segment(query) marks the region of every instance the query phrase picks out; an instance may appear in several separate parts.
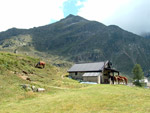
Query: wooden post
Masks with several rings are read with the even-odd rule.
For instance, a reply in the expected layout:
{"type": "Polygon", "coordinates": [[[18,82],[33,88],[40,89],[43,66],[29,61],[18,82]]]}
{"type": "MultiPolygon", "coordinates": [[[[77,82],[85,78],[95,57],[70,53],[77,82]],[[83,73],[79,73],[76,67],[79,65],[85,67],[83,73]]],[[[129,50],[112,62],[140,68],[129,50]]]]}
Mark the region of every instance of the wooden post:
{"type": "Polygon", "coordinates": [[[114,83],[114,71],[113,73],[113,85],[114,83]]]}

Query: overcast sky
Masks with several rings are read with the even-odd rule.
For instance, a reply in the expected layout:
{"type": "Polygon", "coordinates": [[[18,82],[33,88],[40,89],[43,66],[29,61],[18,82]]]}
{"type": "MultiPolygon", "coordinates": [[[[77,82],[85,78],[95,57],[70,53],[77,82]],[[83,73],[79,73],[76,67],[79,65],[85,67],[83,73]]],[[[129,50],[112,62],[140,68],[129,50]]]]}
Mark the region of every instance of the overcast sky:
{"type": "Polygon", "coordinates": [[[149,22],[150,16],[150,0],[0,0],[0,31],[3,31],[13,27],[20,28],[30,28],[44,25],[52,23],[57,21],[69,15],[70,14],[78,15],[90,20],[95,20],[100,22],[106,25],[117,25],[126,30],[133,32],[137,34],[140,34],[144,32],[150,32],[150,20],[149,22]]]}

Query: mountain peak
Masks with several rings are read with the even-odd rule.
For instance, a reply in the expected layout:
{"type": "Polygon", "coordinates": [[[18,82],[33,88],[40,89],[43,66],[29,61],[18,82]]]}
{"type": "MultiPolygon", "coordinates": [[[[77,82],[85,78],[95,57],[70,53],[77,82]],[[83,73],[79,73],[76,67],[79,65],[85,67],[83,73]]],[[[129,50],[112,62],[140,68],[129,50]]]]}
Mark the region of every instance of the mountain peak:
{"type": "Polygon", "coordinates": [[[67,18],[62,19],[62,22],[69,24],[80,22],[83,21],[81,22],[85,21],[89,21],[79,16],[76,16],[71,14],[66,17],[67,18]]]}
{"type": "Polygon", "coordinates": [[[71,18],[76,16],[72,14],[70,14],[65,18],[71,18]]]}

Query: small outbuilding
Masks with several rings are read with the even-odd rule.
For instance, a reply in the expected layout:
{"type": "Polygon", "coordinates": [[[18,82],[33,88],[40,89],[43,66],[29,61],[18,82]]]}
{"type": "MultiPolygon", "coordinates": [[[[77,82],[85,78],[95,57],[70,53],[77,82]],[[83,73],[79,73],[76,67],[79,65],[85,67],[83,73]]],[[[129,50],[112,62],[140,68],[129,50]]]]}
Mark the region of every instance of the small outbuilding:
{"type": "Polygon", "coordinates": [[[119,76],[119,71],[116,70],[111,68],[112,64],[111,62],[107,61],[105,62],[100,62],[90,63],[74,64],[68,71],[70,77],[77,80],[81,80],[85,82],[95,82],[99,84],[107,84],[114,83],[114,80],[112,79],[116,72],[119,76]]]}

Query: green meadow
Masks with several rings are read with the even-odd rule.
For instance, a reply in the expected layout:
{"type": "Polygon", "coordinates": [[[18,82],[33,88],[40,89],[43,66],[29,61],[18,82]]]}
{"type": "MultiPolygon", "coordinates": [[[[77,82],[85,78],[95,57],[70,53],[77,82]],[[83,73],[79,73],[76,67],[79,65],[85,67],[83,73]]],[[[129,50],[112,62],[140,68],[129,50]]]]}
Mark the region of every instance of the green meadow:
{"type": "Polygon", "coordinates": [[[60,89],[56,91],[57,90],[52,89],[51,91],[44,93],[35,94],[32,92],[28,92],[28,97],[21,99],[8,101],[0,105],[0,112],[5,113],[69,113],[111,113],[109,112],[116,113],[149,113],[150,111],[150,91],[146,89],[131,87],[119,85],[91,85],[83,88],[67,89],[60,89]]]}
{"type": "Polygon", "coordinates": [[[19,55],[1,52],[0,55],[0,70],[1,68],[0,75],[0,113],[150,113],[150,90],[142,88],[136,87],[132,87],[124,85],[107,85],[101,84],[93,85],[81,84],[77,81],[70,79],[66,77],[66,68],[55,67],[47,62],[45,69],[34,68],[35,64],[40,60],[27,56],[19,55]],[[33,85],[37,87],[41,87],[47,90],[44,92],[37,92],[27,91],[22,88],[20,84],[28,84],[33,85]],[[32,81],[24,80],[19,76],[28,76],[32,81]],[[22,73],[25,71],[27,74],[22,73]]]}

